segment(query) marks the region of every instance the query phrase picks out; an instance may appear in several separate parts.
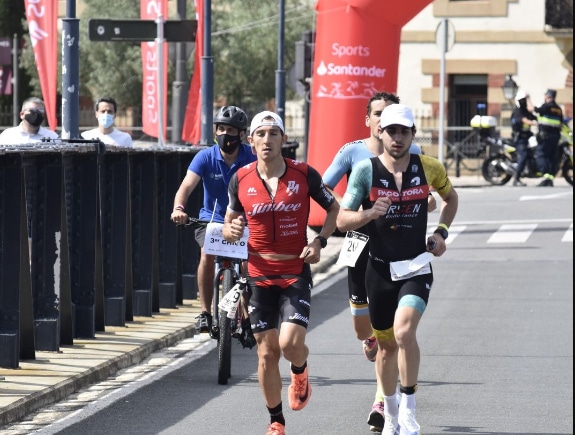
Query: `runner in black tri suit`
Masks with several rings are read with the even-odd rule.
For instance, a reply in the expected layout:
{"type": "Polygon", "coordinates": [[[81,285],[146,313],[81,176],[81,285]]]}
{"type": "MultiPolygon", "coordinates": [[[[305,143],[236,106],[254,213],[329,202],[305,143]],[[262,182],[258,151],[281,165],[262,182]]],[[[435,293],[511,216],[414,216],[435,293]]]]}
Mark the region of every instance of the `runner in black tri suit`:
{"type": "Polygon", "coordinates": [[[379,349],[376,360],[378,379],[383,386],[385,422],[382,435],[393,435],[401,425],[402,433],[419,435],[419,426],[415,418],[415,397],[420,357],[416,335],[417,327],[426,307],[433,280],[432,270],[428,259],[423,258],[420,267],[410,273],[402,272],[397,261],[411,260],[429,251],[433,256],[441,256],[446,250],[445,238],[457,211],[458,197],[441,162],[429,156],[409,154],[409,148],[416,131],[411,110],[403,104],[395,104],[384,108],[380,121],[380,135],[385,149],[381,155],[358,163],[352,171],[337,220],[338,230],[349,231],[367,225],[369,238],[369,259],[365,277],[369,304],[370,319],[378,342],[379,349]],[[439,224],[434,233],[426,240],[427,226],[427,197],[432,188],[441,196],[442,202],[439,224]],[[359,211],[360,206],[367,197],[371,204],[359,211]],[[399,375],[401,399],[395,394],[399,375]]]}

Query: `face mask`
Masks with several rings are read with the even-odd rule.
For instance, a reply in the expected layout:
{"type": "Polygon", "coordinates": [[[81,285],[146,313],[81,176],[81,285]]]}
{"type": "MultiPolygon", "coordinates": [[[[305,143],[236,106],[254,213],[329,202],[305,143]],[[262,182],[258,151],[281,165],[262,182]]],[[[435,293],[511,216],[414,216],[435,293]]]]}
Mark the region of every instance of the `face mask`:
{"type": "Polygon", "coordinates": [[[232,154],[239,146],[241,142],[239,135],[235,136],[225,134],[216,136],[216,141],[222,151],[228,154],[232,154]]]}
{"type": "Polygon", "coordinates": [[[29,109],[29,113],[26,114],[24,118],[28,123],[34,127],[39,127],[42,123],[44,120],[44,116],[42,112],[36,109],[29,109]]]}
{"type": "Polygon", "coordinates": [[[111,114],[104,113],[106,114],[102,114],[98,115],[98,121],[100,126],[104,128],[108,128],[112,126],[114,121],[114,116],[111,114]]]}

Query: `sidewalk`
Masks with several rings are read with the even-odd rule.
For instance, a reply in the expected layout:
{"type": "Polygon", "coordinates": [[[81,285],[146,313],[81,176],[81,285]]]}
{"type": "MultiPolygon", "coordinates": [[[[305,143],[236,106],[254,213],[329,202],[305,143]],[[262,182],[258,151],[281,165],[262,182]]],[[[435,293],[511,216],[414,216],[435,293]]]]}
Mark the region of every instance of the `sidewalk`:
{"type": "MultiPolygon", "coordinates": [[[[22,419],[28,414],[40,408],[64,399],[73,393],[85,387],[104,380],[124,368],[136,365],[157,350],[174,345],[179,341],[194,336],[196,317],[200,312],[199,300],[184,300],[184,304],[174,309],[164,309],[150,317],[136,317],[124,327],[107,326],[105,332],[97,333],[95,339],[75,339],[73,345],[61,346],[60,352],[51,352],[37,351],[35,360],[20,361],[20,369],[0,369],[0,427],[22,419]]],[[[343,241],[343,237],[329,237],[327,246],[322,252],[322,262],[311,267],[315,285],[332,275],[330,268],[335,265],[343,241]]],[[[490,186],[482,177],[474,176],[450,177],[457,188],[490,186]]],[[[530,186],[537,184],[539,180],[526,180],[530,186]]],[[[310,229],[309,240],[316,236],[310,229]]],[[[567,182],[558,179],[557,184],[567,182]]]]}

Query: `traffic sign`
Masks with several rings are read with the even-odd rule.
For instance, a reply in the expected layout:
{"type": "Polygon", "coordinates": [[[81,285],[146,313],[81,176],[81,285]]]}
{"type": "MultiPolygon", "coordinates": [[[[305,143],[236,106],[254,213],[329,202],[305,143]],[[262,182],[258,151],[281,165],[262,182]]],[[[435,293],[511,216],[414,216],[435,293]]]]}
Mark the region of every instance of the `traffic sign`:
{"type": "Polygon", "coordinates": [[[436,29],[435,36],[436,44],[440,50],[445,50],[446,53],[452,48],[455,42],[455,28],[452,22],[447,19],[443,19],[438,25],[436,29]],[[441,27],[445,24],[445,28],[441,27]]]}
{"type": "MultiPolygon", "coordinates": [[[[154,20],[122,20],[100,19],[90,19],[88,31],[89,40],[94,41],[130,41],[134,42],[153,41],[157,38],[157,22],[154,20]]],[[[163,34],[165,42],[191,42],[195,41],[197,26],[197,20],[168,20],[164,22],[163,34]]]]}

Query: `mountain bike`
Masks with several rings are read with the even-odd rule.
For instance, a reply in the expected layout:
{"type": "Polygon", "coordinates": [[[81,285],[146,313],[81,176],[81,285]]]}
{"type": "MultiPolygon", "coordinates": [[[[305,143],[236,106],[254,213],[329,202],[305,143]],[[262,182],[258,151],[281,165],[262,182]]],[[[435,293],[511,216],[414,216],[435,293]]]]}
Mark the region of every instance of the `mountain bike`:
{"type": "MultiPolygon", "coordinates": [[[[231,348],[232,338],[236,338],[245,347],[252,348],[255,344],[255,339],[251,330],[247,309],[247,296],[249,296],[249,288],[246,278],[242,276],[242,259],[234,256],[234,252],[224,255],[215,255],[215,269],[213,305],[213,318],[212,327],[209,333],[211,338],[218,340],[218,384],[226,385],[231,375],[231,348]]],[[[207,228],[209,221],[188,217],[186,225],[195,228],[207,228]]],[[[214,236],[206,233],[206,239],[214,236]]]]}

